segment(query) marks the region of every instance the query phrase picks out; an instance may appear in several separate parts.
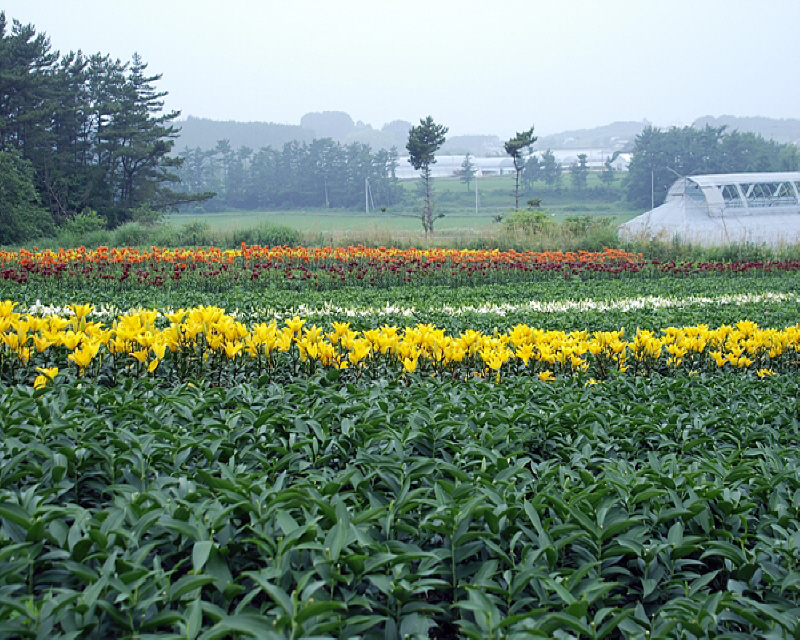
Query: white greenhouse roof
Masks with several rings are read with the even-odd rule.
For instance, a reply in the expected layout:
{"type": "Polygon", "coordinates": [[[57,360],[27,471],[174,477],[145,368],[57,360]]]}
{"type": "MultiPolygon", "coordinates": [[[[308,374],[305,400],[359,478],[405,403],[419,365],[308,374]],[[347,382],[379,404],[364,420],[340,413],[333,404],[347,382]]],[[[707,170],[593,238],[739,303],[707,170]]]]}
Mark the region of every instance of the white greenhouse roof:
{"type": "Polygon", "coordinates": [[[736,243],[780,245],[800,243],[800,172],[762,172],[689,176],[679,179],[670,187],[664,204],[620,226],[620,237],[625,238],[658,238],[671,241],[676,236],[687,242],[704,245],[720,245],[736,243]]]}

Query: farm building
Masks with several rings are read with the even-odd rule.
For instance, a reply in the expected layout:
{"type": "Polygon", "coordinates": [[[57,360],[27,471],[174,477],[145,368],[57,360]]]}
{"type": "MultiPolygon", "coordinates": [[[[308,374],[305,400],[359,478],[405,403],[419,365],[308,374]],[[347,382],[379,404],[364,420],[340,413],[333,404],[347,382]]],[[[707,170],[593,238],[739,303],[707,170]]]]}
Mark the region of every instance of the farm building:
{"type": "Polygon", "coordinates": [[[776,246],[800,243],[800,172],[772,172],[768,173],[747,173],[688,176],[677,180],[670,188],[663,204],[619,226],[621,239],[658,239],[670,241],[677,237],[682,241],[705,246],[716,246],[730,244],[748,244],[776,246]]]}

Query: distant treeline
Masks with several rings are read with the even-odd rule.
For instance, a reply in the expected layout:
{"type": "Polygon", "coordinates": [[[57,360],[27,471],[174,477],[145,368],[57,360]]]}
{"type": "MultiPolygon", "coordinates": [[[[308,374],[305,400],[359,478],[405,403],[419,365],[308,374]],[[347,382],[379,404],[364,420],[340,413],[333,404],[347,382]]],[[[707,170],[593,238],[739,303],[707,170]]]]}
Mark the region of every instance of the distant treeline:
{"type": "MultiPolygon", "coordinates": [[[[245,146],[256,148],[270,146],[278,148],[291,141],[306,142],[327,137],[346,145],[355,142],[369,145],[373,149],[389,149],[395,145],[404,156],[408,132],[413,123],[403,120],[396,120],[385,124],[379,129],[360,121],[356,122],[347,113],[339,111],[305,113],[299,126],[266,122],[218,121],[190,116],[184,121],[177,123],[181,128],[175,149],[212,149],[218,140],[227,139],[234,148],[245,146]]],[[[645,121],[620,121],[588,129],[578,129],[540,136],[534,146],[536,150],[570,148],[605,148],[609,150],[631,151],[636,137],[652,123],[645,121]]],[[[753,133],[778,143],[792,142],[800,146],[800,119],[779,119],[760,117],[704,116],[695,120],[691,126],[701,132],[707,125],[714,127],[725,126],[727,132],[753,133]]],[[[497,135],[451,135],[439,151],[447,155],[462,155],[468,152],[476,156],[504,155],[503,143],[497,135]]]]}
{"type": "Polygon", "coordinates": [[[635,139],[634,151],[626,178],[627,199],[638,207],[649,208],[652,202],[657,206],[664,202],[668,187],[682,176],[749,172],[800,171],[800,153],[797,146],[791,143],[781,144],[753,133],[727,132],[725,126],[716,127],[708,126],[701,130],[692,127],[674,128],[663,130],[649,126],[635,139]]]}
{"type": "Polygon", "coordinates": [[[725,127],[728,132],[752,133],[761,136],[767,140],[782,144],[791,142],[800,147],[800,119],[794,118],[781,119],[761,117],[740,117],[724,115],[719,117],[705,116],[696,119],[691,126],[697,129],[702,129],[707,126],[716,127],[725,127]]]}
{"type": "Polygon", "coordinates": [[[336,208],[364,208],[368,200],[371,207],[388,207],[402,200],[403,191],[396,176],[398,149],[372,151],[368,145],[356,142],[345,145],[328,138],[314,140],[309,143],[296,141],[288,142],[278,149],[267,146],[256,151],[248,146],[233,147],[228,139],[219,140],[212,150],[198,148],[181,151],[182,166],[177,170],[185,190],[189,193],[212,191],[218,195],[201,206],[207,211],[231,208],[244,209],[323,207],[336,208]]]}
{"type": "Polygon", "coordinates": [[[310,142],[315,136],[315,132],[302,126],[267,122],[255,122],[221,121],[189,116],[185,120],[175,123],[180,127],[175,150],[200,148],[206,150],[213,149],[219,140],[228,140],[235,149],[244,146],[255,148],[271,146],[280,147],[289,142],[310,142]]]}

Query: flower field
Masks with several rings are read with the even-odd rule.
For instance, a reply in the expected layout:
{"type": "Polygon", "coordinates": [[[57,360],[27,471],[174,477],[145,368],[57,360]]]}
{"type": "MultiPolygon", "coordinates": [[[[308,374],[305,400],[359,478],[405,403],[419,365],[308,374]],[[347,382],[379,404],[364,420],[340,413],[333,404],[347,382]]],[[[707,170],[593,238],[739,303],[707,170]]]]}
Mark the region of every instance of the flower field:
{"type": "Polygon", "coordinates": [[[142,638],[616,638],[797,638],[800,628],[800,263],[663,264],[614,250],[591,254],[242,247],[240,251],[107,249],[0,253],[0,633],[3,637],[142,638]]]}
{"type": "Polygon", "coordinates": [[[800,269],[800,260],[735,262],[731,263],[666,263],[643,259],[642,255],[608,248],[601,252],[532,252],[472,250],[367,248],[362,246],[337,248],[267,247],[242,245],[238,250],[204,249],[161,249],[157,247],[144,251],[128,247],[29,252],[24,250],[0,252],[0,278],[21,283],[42,279],[81,279],[101,281],[106,286],[117,284],[161,288],[201,287],[211,291],[223,291],[232,286],[332,289],[353,285],[383,288],[413,284],[459,286],[504,282],[523,282],[560,275],[566,278],[589,275],[613,278],[622,275],[657,276],[665,274],[702,276],[720,272],[738,273],[795,271],[800,269]]]}

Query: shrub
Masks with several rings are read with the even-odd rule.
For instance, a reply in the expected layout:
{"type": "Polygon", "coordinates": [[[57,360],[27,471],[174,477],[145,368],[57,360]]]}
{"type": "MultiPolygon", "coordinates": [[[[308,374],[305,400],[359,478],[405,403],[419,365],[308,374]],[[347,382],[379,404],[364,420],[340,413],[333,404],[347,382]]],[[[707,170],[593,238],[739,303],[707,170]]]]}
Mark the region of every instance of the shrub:
{"type": "Polygon", "coordinates": [[[39,198],[34,185],[34,174],[31,164],[15,152],[0,152],[0,244],[10,244],[44,236],[54,233],[54,223],[49,211],[39,205],[39,198]]]}
{"type": "Polygon", "coordinates": [[[286,245],[293,246],[301,244],[301,234],[296,229],[283,225],[279,225],[265,221],[259,224],[258,226],[235,230],[230,235],[230,244],[237,247],[243,243],[250,245],[255,244],[265,246],[271,246],[286,245]]]}
{"type": "Polygon", "coordinates": [[[149,228],[138,222],[129,222],[116,228],[113,233],[113,246],[143,246],[148,244],[152,244],[151,239],[153,229],[149,228]]]}
{"type": "Polygon", "coordinates": [[[188,246],[194,246],[215,244],[210,223],[197,220],[183,224],[180,231],[180,244],[188,246]]]}
{"type": "Polygon", "coordinates": [[[524,210],[514,211],[502,219],[504,225],[507,232],[517,233],[521,233],[525,235],[539,235],[554,224],[553,217],[549,210],[541,209],[541,200],[537,198],[528,200],[528,208],[524,210]]]}
{"type": "Polygon", "coordinates": [[[138,223],[147,227],[151,227],[157,224],[163,220],[164,214],[162,211],[154,211],[148,202],[144,204],[140,205],[131,211],[131,215],[133,222],[138,223]]]}
{"type": "Polygon", "coordinates": [[[83,211],[74,215],[72,219],[67,222],[61,227],[61,231],[79,236],[106,229],[106,220],[94,210],[88,208],[83,211]]]}

